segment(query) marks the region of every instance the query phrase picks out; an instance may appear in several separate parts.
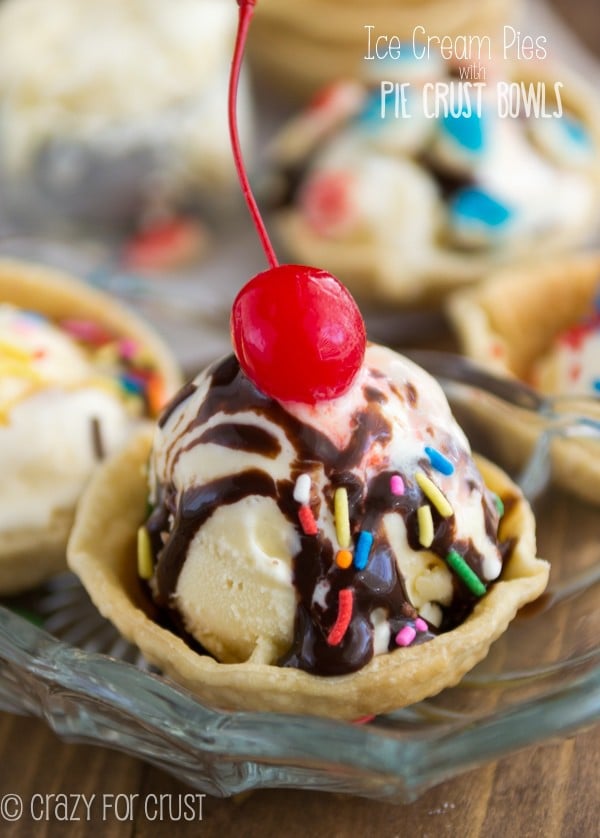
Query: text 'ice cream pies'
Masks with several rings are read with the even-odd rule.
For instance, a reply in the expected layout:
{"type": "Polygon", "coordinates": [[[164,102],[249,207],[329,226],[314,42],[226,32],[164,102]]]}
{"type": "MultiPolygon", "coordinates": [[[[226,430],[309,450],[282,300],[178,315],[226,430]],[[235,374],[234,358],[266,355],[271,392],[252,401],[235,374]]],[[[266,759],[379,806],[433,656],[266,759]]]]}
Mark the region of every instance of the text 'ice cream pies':
{"type": "Polygon", "coordinates": [[[553,478],[561,486],[596,504],[600,496],[600,297],[600,255],[589,253],[495,274],[476,288],[460,291],[448,298],[447,310],[465,354],[502,374],[518,377],[555,402],[553,411],[537,414],[489,399],[470,406],[481,414],[490,434],[494,435],[501,460],[512,468],[525,461],[541,434],[556,429],[551,449],[553,478]],[[562,426],[570,429],[568,433],[559,433],[562,426]]]}
{"type": "MultiPolygon", "coordinates": [[[[349,719],[385,712],[434,694],[457,681],[481,659],[521,606],[540,594],[547,583],[548,563],[536,558],[533,513],[515,485],[492,464],[475,460],[438,384],[412,362],[381,346],[367,344],[363,319],[349,291],[327,271],[299,265],[279,265],[249,188],[232,118],[232,144],[241,179],[270,267],[245,284],[234,301],[230,322],[234,354],[219,360],[187,384],[162,412],[153,434],[144,432],[96,473],[80,505],[68,548],[70,566],[78,574],[96,605],[155,665],[211,705],[226,709],[302,713],[349,719]]],[[[232,114],[244,40],[254,5],[241,2],[239,34],[232,66],[232,114]]]]}
{"type": "Polygon", "coordinates": [[[465,81],[459,68],[437,55],[424,62],[407,57],[385,83],[342,82],[327,89],[282,130],[272,149],[272,199],[280,241],[292,259],[322,265],[343,278],[360,298],[405,304],[434,302],[456,287],[478,281],[497,267],[525,264],[542,254],[565,252],[588,238],[597,225],[600,190],[600,117],[595,98],[577,77],[542,62],[507,62],[488,68],[483,81],[465,81]]]}
{"type": "Polygon", "coordinates": [[[0,456],[4,477],[0,491],[0,594],[11,594],[33,587],[66,566],[66,545],[76,503],[87,480],[100,462],[123,445],[136,425],[155,416],[180,382],[177,367],[169,351],[148,326],[109,297],[58,271],[27,263],[1,259],[0,264],[0,456]]]}

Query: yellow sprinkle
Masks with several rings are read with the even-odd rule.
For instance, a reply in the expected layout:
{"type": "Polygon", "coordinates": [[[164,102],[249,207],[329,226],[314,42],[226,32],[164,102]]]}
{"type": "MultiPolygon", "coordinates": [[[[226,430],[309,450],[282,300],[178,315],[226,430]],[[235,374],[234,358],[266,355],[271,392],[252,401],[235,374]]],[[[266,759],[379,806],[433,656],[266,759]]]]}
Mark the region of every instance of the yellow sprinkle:
{"type": "Polygon", "coordinates": [[[145,526],[141,526],[138,530],[137,537],[137,550],[138,572],[139,577],[146,580],[151,578],[154,570],[153,565],[152,552],[149,534],[145,526]]]}
{"type": "Polygon", "coordinates": [[[24,378],[36,381],[41,381],[40,375],[31,365],[31,359],[25,360],[9,358],[2,358],[0,361],[0,377],[5,378],[9,377],[24,378]]]}
{"type": "Polygon", "coordinates": [[[447,499],[438,487],[422,472],[417,472],[415,478],[417,483],[425,495],[437,510],[442,517],[449,518],[454,514],[451,506],[447,499]]]}
{"type": "Polygon", "coordinates": [[[336,558],[336,563],[339,567],[343,569],[347,569],[351,565],[353,560],[352,554],[349,550],[344,549],[337,551],[336,558]]]}
{"type": "Polygon", "coordinates": [[[117,381],[113,378],[109,376],[94,375],[76,386],[95,388],[104,390],[112,395],[117,396],[122,395],[122,389],[117,381]]]}
{"type": "Polygon", "coordinates": [[[29,362],[32,358],[32,353],[4,340],[0,340],[0,355],[12,359],[25,362],[29,362]]]}
{"type": "Polygon", "coordinates": [[[119,353],[117,345],[114,343],[108,343],[97,349],[94,355],[94,361],[100,365],[113,366],[119,362],[119,353]]]}
{"type": "Polygon", "coordinates": [[[350,523],[349,517],[348,496],[346,488],[343,487],[336,489],[334,497],[334,507],[336,532],[339,545],[343,548],[348,548],[351,542],[350,523]]]}
{"type": "Polygon", "coordinates": [[[433,518],[432,520],[431,509],[429,505],[425,505],[418,508],[417,515],[419,530],[419,543],[426,548],[430,547],[433,541],[434,537],[433,518]]]}
{"type": "Polygon", "coordinates": [[[133,360],[137,366],[143,366],[147,367],[151,369],[156,366],[156,360],[150,351],[146,348],[142,347],[135,352],[133,356],[133,360]]]}

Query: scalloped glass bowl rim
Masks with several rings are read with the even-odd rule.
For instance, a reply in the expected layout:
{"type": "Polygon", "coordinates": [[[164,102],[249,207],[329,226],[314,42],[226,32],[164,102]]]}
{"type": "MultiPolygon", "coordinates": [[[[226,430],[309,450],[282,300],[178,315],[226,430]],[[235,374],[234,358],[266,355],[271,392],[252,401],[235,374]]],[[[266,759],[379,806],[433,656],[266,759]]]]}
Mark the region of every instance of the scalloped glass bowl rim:
{"type": "MultiPolygon", "coordinates": [[[[220,785],[206,775],[185,773],[184,780],[213,794],[225,795],[259,787],[319,787],[315,780],[322,776],[321,788],[340,790],[336,782],[351,773],[356,775],[347,792],[408,802],[429,787],[484,762],[555,735],[565,734],[600,720],[600,648],[585,659],[599,658],[594,668],[563,686],[555,686],[545,695],[478,719],[462,719],[449,730],[447,722],[398,733],[377,725],[358,725],[306,716],[260,713],[228,713],[201,705],[191,694],[169,681],[113,658],[68,646],[2,606],[0,610],[0,656],[18,680],[35,679],[37,689],[23,691],[22,711],[44,716],[54,730],[67,739],[108,744],[91,718],[90,699],[98,703],[99,716],[111,711],[132,724],[144,727],[172,750],[171,757],[163,767],[177,775],[178,755],[209,755],[213,759],[253,765],[253,769],[220,785]],[[60,699],[85,699],[85,710],[70,716],[60,706],[60,699]],[[294,768],[300,771],[295,781],[294,768]]],[[[143,758],[152,757],[152,751],[131,746],[131,739],[115,734],[109,744],[143,758]]],[[[18,710],[12,702],[6,709],[18,710]]]]}

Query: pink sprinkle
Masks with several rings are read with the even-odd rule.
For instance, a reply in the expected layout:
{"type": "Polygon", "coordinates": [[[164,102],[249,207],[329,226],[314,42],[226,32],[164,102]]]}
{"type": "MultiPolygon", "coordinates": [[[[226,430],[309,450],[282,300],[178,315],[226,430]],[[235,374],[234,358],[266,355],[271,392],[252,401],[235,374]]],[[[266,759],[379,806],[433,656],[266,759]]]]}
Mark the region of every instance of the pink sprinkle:
{"type": "Polygon", "coordinates": [[[405,491],[404,483],[402,479],[399,475],[392,475],[390,482],[390,486],[392,494],[399,496],[403,495],[405,491]]]}
{"type": "Polygon", "coordinates": [[[415,626],[416,630],[420,632],[424,632],[428,630],[428,626],[426,622],[421,618],[420,617],[415,620],[415,626]]]}
{"type": "Polygon", "coordinates": [[[351,171],[339,171],[315,174],[306,184],[301,197],[301,208],[306,221],[315,231],[324,235],[343,235],[352,230],[356,223],[358,208],[356,197],[356,178],[351,171]]]}
{"type": "Polygon", "coordinates": [[[111,339],[110,334],[100,325],[94,322],[83,319],[67,319],[60,322],[62,329],[78,340],[98,346],[108,343],[111,339]]]}
{"type": "Polygon", "coordinates": [[[359,725],[366,724],[375,719],[375,715],[373,714],[369,714],[371,715],[366,715],[354,720],[351,724],[359,725]]]}
{"type": "Polygon", "coordinates": [[[130,360],[133,359],[138,350],[138,345],[136,341],[130,338],[124,338],[119,341],[118,346],[121,357],[126,360],[130,360]]]}
{"type": "Polygon", "coordinates": [[[395,640],[397,645],[405,647],[411,644],[415,638],[416,632],[414,628],[410,626],[406,626],[400,630],[396,636],[395,640]]]}

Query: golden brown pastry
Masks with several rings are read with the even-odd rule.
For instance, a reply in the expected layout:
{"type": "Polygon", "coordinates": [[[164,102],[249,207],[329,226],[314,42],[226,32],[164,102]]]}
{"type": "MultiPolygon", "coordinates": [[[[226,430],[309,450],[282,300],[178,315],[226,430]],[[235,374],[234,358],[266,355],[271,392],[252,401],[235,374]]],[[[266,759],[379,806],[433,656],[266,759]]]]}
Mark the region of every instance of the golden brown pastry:
{"type": "MultiPolygon", "coordinates": [[[[466,355],[501,373],[518,377],[551,397],[561,397],[555,408],[555,420],[519,409],[491,398],[482,400],[468,408],[478,412],[495,441],[502,462],[516,468],[526,460],[540,436],[554,425],[563,425],[569,416],[583,416],[600,424],[600,403],[592,398],[598,395],[597,382],[600,376],[597,336],[597,298],[600,279],[600,256],[591,253],[496,274],[478,288],[459,292],[448,300],[448,312],[466,355]]],[[[555,438],[552,444],[553,477],[557,483],[595,504],[600,496],[600,439],[582,426],[577,437],[555,438]]]]}

